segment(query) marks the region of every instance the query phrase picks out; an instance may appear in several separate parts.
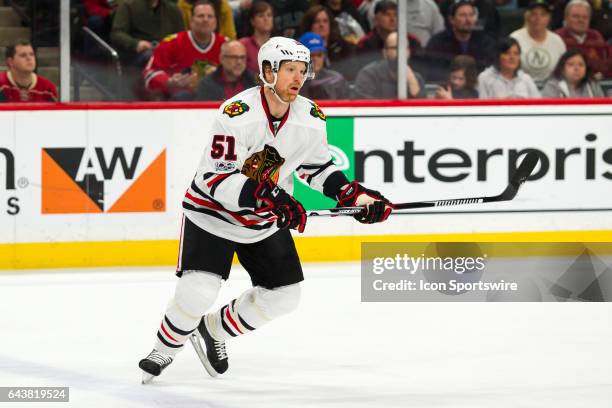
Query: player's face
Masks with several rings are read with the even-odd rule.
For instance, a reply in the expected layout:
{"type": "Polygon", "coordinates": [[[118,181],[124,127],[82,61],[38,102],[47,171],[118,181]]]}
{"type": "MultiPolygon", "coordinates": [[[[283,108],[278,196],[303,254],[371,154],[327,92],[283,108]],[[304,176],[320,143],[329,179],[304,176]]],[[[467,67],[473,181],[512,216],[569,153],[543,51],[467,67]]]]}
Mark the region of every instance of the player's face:
{"type": "Polygon", "coordinates": [[[204,4],[196,7],[193,11],[190,27],[191,31],[196,35],[209,34],[213,33],[215,31],[217,23],[214,8],[209,4],[204,4]]]}
{"type": "Polygon", "coordinates": [[[302,86],[307,73],[306,63],[297,61],[288,61],[282,63],[277,75],[277,82],[275,87],[276,91],[282,99],[288,102],[291,102],[295,100],[302,86]]]}
{"type": "Polygon", "coordinates": [[[311,28],[312,32],[318,34],[325,39],[329,37],[330,31],[330,23],[328,15],[326,11],[320,11],[316,16],[314,20],[311,28]]]}
{"type": "Polygon", "coordinates": [[[262,12],[257,14],[251,19],[251,23],[255,31],[259,31],[261,32],[268,33],[272,32],[273,28],[273,13],[271,8],[267,8],[266,10],[262,12]]]}
{"type": "Polygon", "coordinates": [[[586,63],[581,55],[575,55],[567,60],[564,66],[563,75],[568,82],[572,84],[577,84],[585,77],[586,73],[586,63]]]}
{"type": "Polygon", "coordinates": [[[590,17],[588,8],[582,5],[578,4],[571,7],[568,11],[568,13],[565,19],[566,27],[572,32],[580,35],[584,34],[588,30],[590,22],[590,17]]]}
{"type": "Polygon", "coordinates": [[[13,58],[9,58],[7,62],[10,68],[20,73],[32,73],[36,66],[36,60],[34,52],[32,46],[17,45],[15,54],[13,58]]]}
{"type": "Polygon", "coordinates": [[[499,59],[501,71],[511,72],[515,72],[519,68],[520,64],[520,53],[519,49],[516,45],[512,45],[505,53],[501,53],[499,59]]]}
{"type": "Polygon", "coordinates": [[[532,31],[539,32],[545,31],[547,29],[550,22],[550,15],[548,11],[541,7],[537,7],[527,12],[527,16],[526,21],[528,29],[532,31]]]}

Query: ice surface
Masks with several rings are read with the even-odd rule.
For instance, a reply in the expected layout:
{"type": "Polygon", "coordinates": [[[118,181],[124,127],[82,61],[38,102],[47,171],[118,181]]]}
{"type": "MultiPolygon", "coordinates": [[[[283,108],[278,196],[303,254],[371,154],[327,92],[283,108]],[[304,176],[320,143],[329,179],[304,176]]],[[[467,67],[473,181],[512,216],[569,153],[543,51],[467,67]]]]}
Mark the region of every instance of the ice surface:
{"type": "MultiPolygon", "coordinates": [[[[137,362],[151,350],[165,307],[173,292],[176,279],[171,268],[55,271],[0,274],[0,386],[70,386],[70,403],[51,406],[90,407],[267,407],[451,407],[455,408],[500,407],[612,407],[612,303],[360,303],[359,264],[306,265],[302,302],[297,311],[229,344],[230,368],[227,374],[214,380],[207,375],[189,344],[172,365],[150,385],[141,385],[137,362]]],[[[216,305],[222,305],[250,286],[247,274],[238,267],[223,288],[216,305]]],[[[29,406],[33,403],[5,404],[1,406],[29,406]]]]}

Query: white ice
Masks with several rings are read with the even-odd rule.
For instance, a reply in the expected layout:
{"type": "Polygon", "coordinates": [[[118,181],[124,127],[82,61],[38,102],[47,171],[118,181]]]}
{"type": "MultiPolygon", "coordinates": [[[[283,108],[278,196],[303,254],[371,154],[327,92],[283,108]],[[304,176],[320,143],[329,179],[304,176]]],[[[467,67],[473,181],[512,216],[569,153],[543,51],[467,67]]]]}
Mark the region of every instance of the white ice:
{"type": "MultiPolygon", "coordinates": [[[[49,405],[25,403],[21,406],[119,407],[266,407],[450,407],[454,408],[529,407],[612,407],[612,303],[361,303],[358,264],[306,265],[302,301],[298,311],[228,344],[230,370],[222,378],[209,378],[188,343],[168,369],[150,385],[141,385],[137,362],[150,351],[168,299],[172,296],[176,279],[171,268],[114,270],[85,270],[0,273],[0,386],[70,386],[70,403],[49,405]]],[[[238,267],[224,286],[217,304],[223,304],[250,286],[246,273],[238,267]]]]}

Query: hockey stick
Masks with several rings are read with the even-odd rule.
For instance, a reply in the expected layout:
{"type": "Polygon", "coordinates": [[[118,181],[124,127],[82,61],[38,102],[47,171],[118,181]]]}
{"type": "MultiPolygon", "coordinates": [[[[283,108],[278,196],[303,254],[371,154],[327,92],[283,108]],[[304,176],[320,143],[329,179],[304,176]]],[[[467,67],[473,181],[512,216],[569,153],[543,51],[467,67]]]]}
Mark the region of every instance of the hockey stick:
{"type": "MultiPolygon", "coordinates": [[[[398,210],[424,208],[444,206],[453,206],[467,204],[475,204],[506,201],[512,200],[517,194],[520,187],[532,173],[539,160],[538,155],[533,152],[527,154],[512,176],[508,185],[501,194],[493,196],[474,197],[468,198],[448,199],[428,201],[401,203],[392,205],[394,210],[398,210]]],[[[362,207],[338,207],[334,208],[307,211],[307,216],[333,216],[354,215],[359,213],[365,209],[362,207]]]]}

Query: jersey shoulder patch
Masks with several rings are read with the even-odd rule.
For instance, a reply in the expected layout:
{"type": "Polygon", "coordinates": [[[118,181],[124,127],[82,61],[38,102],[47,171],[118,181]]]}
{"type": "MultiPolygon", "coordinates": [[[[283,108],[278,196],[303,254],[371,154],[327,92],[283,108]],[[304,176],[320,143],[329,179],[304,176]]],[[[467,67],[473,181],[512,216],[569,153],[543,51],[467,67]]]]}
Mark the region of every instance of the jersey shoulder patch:
{"type": "Polygon", "coordinates": [[[173,33],[175,34],[171,34],[163,38],[162,42],[170,42],[174,40],[178,37],[178,33],[173,33]]]}
{"type": "Polygon", "coordinates": [[[231,118],[241,115],[249,111],[250,107],[245,103],[241,100],[237,100],[231,102],[227,104],[223,107],[223,114],[227,114],[231,118]]]}
{"type": "Polygon", "coordinates": [[[309,101],[309,102],[311,106],[310,111],[310,115],[316,118],[320,119],[325,122],[326,120],[326,116],[320,108],[315,102],[309,101]]]}

